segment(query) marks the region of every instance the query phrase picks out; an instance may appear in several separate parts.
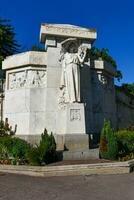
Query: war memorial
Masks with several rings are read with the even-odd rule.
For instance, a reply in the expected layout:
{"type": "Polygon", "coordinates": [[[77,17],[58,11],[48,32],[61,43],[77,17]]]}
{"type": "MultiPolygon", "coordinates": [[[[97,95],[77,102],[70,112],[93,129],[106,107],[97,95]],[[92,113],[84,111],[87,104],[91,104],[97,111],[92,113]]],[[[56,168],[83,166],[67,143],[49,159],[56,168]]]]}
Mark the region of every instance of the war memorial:
{"type": "Polygon", "coordinates": [[[90,50],[97,37],[96,30],[79,27],[78,26],[54,24],[42,24],[40,31],[40,42],[44,44],[45,52],[30,51],[14,55],[6,58],[3,62],[3,68],[6,72],[5,96],[4,105],[4,118],[8,118],[10,124],[13,126],[17,125],[16,135],[32,143],[38,142],[45,127],[49,132],[53,132],[56,140],[58,150],[70,150],[64,153],[64,159],[83,158],[88,158],[92,156],[92,152],[90,149],[90,141],[95,140],[99,135],[105,118],[106,119],[110,120],[113,128],[116,130],[118,128],[125,128],[133,124],[134,120],[134,99],[121,92],[116,90],[114,82],[114,78],[116,74],[116,69],[109,63],[101,59],[93,60],[90,57],[90,50]]]}

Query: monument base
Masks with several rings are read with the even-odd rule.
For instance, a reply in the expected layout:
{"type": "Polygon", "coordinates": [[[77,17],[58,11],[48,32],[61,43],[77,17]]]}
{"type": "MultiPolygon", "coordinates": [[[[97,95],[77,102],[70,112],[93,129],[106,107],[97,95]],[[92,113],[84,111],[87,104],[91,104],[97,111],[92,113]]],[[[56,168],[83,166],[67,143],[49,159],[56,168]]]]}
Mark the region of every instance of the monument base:
{"type": "Polygon", "coordinates": [[[64,135],[54,135],[56,142],[57,146],[57,150],[61,150],[74,151],[84,151],[89,149],[89,135],[85,134],[81,135],[83,134],[66,134],[64,135]]]}
{"type": "MultiPolygon", "coordinates": [[[[57,147],[57,152],[59,152],[59,159],[62,160],[83,160],[95,158],[99,158],[99,149],[89,149],[89,144],[90,138],[89,140],[89,135],[75,134],[69,134],[65,135],[54,135],[56,141],[57,147]]],[[[17,135],[17,137],[18,137],[25,140],[33,145],[38,144],[41,138],[41,135],[17,135]]]]}

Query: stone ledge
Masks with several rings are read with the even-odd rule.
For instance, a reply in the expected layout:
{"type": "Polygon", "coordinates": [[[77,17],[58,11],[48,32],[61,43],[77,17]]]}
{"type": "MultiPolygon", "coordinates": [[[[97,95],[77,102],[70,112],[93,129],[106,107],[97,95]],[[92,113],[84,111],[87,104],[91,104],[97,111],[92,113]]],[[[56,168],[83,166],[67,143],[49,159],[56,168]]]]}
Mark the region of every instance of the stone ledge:
{"type": "Polygon", "coordinates": [[[132,172],[134,169],[134,160],[130,160],[132,161],[119,162],[109,163],[91,164],[86,164],[61,166],[47,166],[43,167],[29,166],[22,166],[4,165],[0,165],[0,172],[5,173],[21,174],[25,175],[34,176],[46,177],[59,176],[71,176],[82,175],[86,175],[113,174],[124,174],[132,172]]]}
{"type": "Polygon", "coordinates": [[[46,52],[39,52],[33,51],[29,51],[27,52],[21,53],[7,57],[2,63],[2,69],[6,70],[9,69],[17,68],[19,67],[31,65],[35,65],[40,67],[42,66],[46,66],[46,52]]]}
{"type": "Polygon", "coordinates": [[[94,66],[91,67],[97,70],[104,71],[112,75],[113,76],[117,75],[116,74],[116,69],[112,64],[107,62],[108,61],[99,60],[95,60],[94,62],[94,66]]]}

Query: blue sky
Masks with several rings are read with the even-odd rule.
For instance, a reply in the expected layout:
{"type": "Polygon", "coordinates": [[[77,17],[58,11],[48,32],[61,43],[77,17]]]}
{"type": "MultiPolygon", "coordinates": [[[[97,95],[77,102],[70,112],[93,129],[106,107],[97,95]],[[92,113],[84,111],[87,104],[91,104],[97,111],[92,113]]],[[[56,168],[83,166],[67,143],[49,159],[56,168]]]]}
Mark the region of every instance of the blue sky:
{"type": "Polygon", "coordinates": [[[97,28],[98,37],[94,45],[99,48],[108,48],[111,55],[117,61],[118,67],[123,73],[123,80],[120,82],[125,82],[134,83],[134,0],[93,0],[40,0],[0,0],[0,16],[6,19],[11,19],[11,22],[15,29],[17,41],[22,45],[22,49],[25,50],[29,49],[35,44],[39,44],[39,36],[40,26],[42,22],[51,23],[72,24],[81,26],[89,28],[97,28]]]}

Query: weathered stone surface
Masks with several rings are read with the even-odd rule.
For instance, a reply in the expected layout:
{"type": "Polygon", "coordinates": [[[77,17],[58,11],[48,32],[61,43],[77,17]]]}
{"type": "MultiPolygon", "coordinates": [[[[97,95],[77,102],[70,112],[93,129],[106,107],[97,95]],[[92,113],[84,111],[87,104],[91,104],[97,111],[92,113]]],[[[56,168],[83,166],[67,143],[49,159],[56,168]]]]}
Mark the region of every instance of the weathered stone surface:
{"type": "Polygon", "coordinates": [[[129,161],[125,162],[121,162],[109,163],[91,164],[70,165],[62,166],[50,166],[42,167],[30,166],[26,166],[0,165],[0,172],[18,174],[22,174],[32,176],[53,177],[51,176],[73,176],[80,175],[107,174],[124,174],[129,173],[133,171],[134,161],[129,161]]]}
{"type": "Polygon", "coordinates": [[[123,129],[130,126],[134,126],[134,97],[130,96],[132,95],[127,95],[123,92],[116,90],[116,97],[117,113],[117,124],[119,129],[123,129]]]}
{"type": "Polygon", "coordinates": [[[95,158],[99,158],[99,149],[87,149],[89,150],[85,150],[81,151],[83,150],[79,151],[81,150],[71,151],[64,151],[63,154],[63,160],[87,160],[93,158],[93,159],[95,158]]]}
{"type": "Polygon", "coordinates": [[[116,74],[116,68],[112,66],[113,65],[105,61],[101,60],[95,60],[94,63],[93,69],[94,67],[96,70],[105,71],[113,76],[117,75],[116,74]]]}
{"type": "Polygon", "coordinates": [[[4,62],[4,67],[7,67],[6,78],[5,93],[4,114],[4,118],[8,118],[11,125],[14,126],[17,124],[17,130],[16,135],[22,135],[41,134],[45,128],[44,123],[45,125],[45,118],[46,100],[45,102],[46,94],[46,88],[47,80],[45,63],[44,56],[46,60],[45,53],[35,52],[28,52],[23,54],[19,54],[15,56],[7,58],[4,62]],[[11,64],[10,62],[11,59],[11,64]]]}
{"type": "Polygon", "coordinates": [[[21,67],[32,65],[41,66],[45,66],[46,64],[46,52],[40,52],[30,51],[28,52],[22,53],[7,57],[3,62],[2,64],[2,68],[6,70],[9,69],[21,67]]]}
{"type": "Polygon", "coordinates": [[[72,37],[86,39],[91,40],[95,40],[97,36],[96,34],[96,30],[94,29],[90,29],[84,28],[77,26],[70,25],[58,24],[42,24],[41,27],[40,35],[40,39],[42,43],[45,43],[46,36],[51,36],[55,37],[53,36],[64,37],[72,37]]]}
{"type": "Polygon", "coordinates": [[[33,88],[31,89],[20,89],[8,91],[6,92],[5,101],[5,108],[4,117],[9,119],[9,123],[14,127],[16,123],[17,125],[17,130],[16,134],[18,135],[22,135],[41,134],[43,131],[45,127],[45,104],[46,92],[44,88],[33,88]],[[12,106],[11,107],[11,102],[12,102],[12,106]],[[15,103],[13,103],[14,102],[15,100],[15,103]]]}
{"type": "Polygon", "coordinates": [[[85,124],[85,111],[84,104],[76,103],[72,104],[68,104],[65,108],[59,108],[57,115],[58,120],[57,121],[57,133],[60,134],[84,134],[86,133],[85,124]]]}

